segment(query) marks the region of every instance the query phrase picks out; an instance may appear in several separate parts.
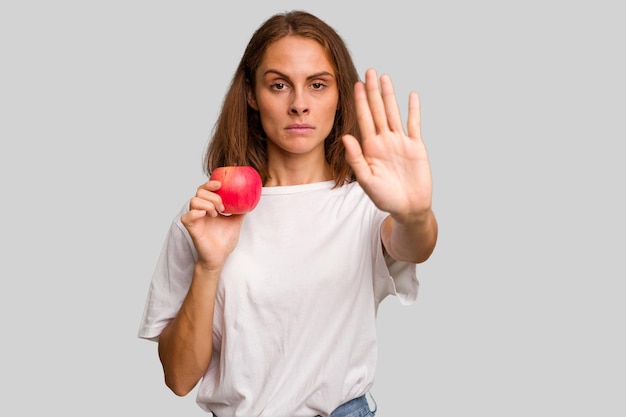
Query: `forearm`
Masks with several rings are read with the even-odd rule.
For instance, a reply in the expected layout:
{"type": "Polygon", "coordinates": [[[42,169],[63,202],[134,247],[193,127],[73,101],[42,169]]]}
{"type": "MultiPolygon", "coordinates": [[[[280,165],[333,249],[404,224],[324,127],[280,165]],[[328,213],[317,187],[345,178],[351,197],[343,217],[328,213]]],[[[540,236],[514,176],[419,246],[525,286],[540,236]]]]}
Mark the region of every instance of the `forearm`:
{"type": "Polygon", "coordinates": [[[420,263],[426,261],[432,253],[436,245],[438,234],[438,224],[433,212],[429,211],[410,222],[404,223],[397,221],[391,215],[386,219],[383,225],[383,243],[390,256],[396,260],[416,263],[420,263]]]}
{"type": "Polygon", "coordinates": [[[177,395],[186,395],[197,383],[207,370],[212,356],[212,340],[213,318],[217,284],[221,270],[208,270],[196,265],[190,288],[176,317],[163,331],[159,339],[158,350],[164,373],[166,385],[177,395]]]}

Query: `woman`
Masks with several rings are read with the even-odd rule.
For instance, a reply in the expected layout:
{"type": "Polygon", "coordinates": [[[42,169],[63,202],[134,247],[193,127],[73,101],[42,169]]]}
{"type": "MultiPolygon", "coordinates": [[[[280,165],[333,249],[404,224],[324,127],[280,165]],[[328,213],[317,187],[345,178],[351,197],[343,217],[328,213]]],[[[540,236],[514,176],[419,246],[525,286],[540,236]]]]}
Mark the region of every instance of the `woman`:
{"type": "Polygon", "coordinates": [[[376,310],[386,295],[396,295],[402,303],[413,303],[417,294],[416,265],[428,259],[437,241],[437,222],[431,208],[432,184],[428,157],[420,135],[420,115],[418,94],[409,95],[408,133],[404,131],[390,77],[368,70],[362,83],[343,40],[325,23],[307,12],[295,11],[270,17],[252,36],[233,78],[207,152],[205,168],[208,175],[218,166],[251,165],[260,173],[264,185],[261,200],[253,211],[244,215],[224,216],[217,180],[202,184],[176,217],[169,232],[152,280],[139,337],[156,340],[167,386],[178,395],[185,395],[199,383],[197,404],[218,416],[269,416],[276,417],[373,415],[364,396],[373,385],[376,362],[376,310]]]}

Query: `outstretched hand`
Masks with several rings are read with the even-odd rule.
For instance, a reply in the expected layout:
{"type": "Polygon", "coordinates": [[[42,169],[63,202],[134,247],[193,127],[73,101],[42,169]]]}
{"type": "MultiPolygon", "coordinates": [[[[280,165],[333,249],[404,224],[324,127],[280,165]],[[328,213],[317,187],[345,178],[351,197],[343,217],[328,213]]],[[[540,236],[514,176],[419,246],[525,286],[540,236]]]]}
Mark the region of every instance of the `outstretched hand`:
{"type": "Polygon", "coordinates": [[[400,223],[409,223],[418,220],[431,210],[432,198],[432,181],[429,161],[426,149],[421,137],[420,106],[418,94],[412,91],[409,96],[408,131],[404,129],[392,82],[388,75],[380,75],[380,88],[377,72],[373,69],[367,69],[365,82],[358,82],[355,86],[355,98],[358,121],[361,133],[361,145],[353,135],[344,135],[343,140],[346,150],[346,158],[353,170],[359,183],[378,208],[389,213],[400,223]]]}

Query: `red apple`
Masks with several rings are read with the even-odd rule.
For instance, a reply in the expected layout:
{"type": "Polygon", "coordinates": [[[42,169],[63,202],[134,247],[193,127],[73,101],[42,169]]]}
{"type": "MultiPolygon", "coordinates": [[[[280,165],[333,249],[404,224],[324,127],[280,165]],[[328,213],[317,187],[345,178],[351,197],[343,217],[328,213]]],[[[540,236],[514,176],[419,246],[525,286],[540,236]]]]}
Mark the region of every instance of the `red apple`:
{"type": "Polygon", "coordinates": [[[225,166],[214,169],[210,176],[210,180],[217,180],[221,182],[221,187],[215,192],[221,197],[225,208],[222,214],[242,214],[252,211],[256,206],[260,199],[262,188],[262,182],[259,174],[252,166],[225,166]]]}

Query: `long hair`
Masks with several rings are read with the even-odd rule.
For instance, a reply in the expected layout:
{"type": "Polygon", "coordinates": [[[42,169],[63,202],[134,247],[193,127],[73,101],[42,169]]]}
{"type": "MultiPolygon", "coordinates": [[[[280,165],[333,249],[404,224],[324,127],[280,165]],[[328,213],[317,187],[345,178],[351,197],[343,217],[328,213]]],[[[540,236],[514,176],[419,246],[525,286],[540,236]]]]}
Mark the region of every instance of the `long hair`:
{"type": "Polygon", "coordinates": [[[269,177],[267,163],[267,146],[258,111],[249,106],[247,99],[247,88],[255,88],[255,74],[269,45],[288,35],[300,36],[317,41],[328,53],[336,73],[339,96],[339,103],[332,129],[325,141],[325,154],[332,171],[336,186],[355,179],[354,173],[345,159],[345,151],[341,138],[344,134],[351,134],[360,141],[360,137],[354,100],[354,85],[359,79],[352,57],[344,41],[333,28],[312,14],[302,11],[291,11],[273,15],[261,25],[252,36],[245,50],[223,101],[220,114],[214,126],[205,156],[204,171],[208,176],[218,166],[250,165],[258,171],[264,184],[269,177]]]}

